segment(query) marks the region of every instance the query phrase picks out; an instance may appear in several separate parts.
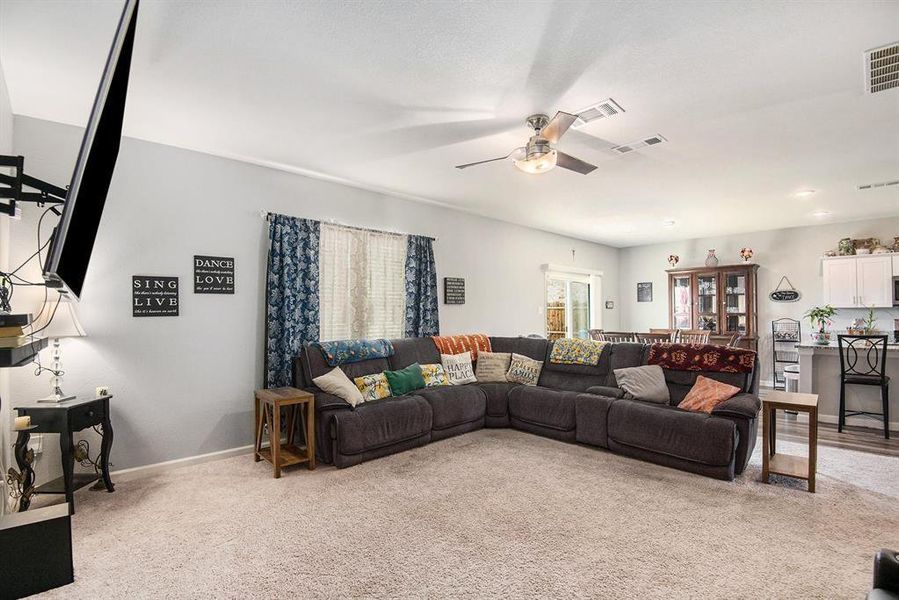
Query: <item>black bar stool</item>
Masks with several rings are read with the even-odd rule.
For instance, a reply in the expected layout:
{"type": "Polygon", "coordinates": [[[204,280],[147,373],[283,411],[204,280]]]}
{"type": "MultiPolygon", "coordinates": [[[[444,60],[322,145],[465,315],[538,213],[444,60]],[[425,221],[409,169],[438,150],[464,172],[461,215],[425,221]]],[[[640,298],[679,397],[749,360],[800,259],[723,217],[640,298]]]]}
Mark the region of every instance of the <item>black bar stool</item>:
{"type": "Polygon", "coordinates": [[[864,416],[882,419],[884,423],[884,438],[889,440],[889,389],[890,377],[886,375],[886,364],[888,335],[838,335],[838,343],[841,372],[840,401],[838,429],[841,433],[847,416],[864,416]],[[845,388],[847,384],[881,387],[882,405],[882,413],[856,410],[846,412],[845,388]]]}

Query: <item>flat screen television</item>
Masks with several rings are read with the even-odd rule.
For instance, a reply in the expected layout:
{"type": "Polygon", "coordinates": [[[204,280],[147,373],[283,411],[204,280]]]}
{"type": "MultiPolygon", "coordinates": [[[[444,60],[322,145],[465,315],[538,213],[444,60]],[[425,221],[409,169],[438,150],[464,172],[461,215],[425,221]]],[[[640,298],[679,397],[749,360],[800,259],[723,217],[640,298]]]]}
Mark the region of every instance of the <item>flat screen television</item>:
{"type": "Polygon", "coordinates": [[[137,16],[138,0],[126,0],[86,128],[59,222],[54,231],[43,271],[44,279],[48,286],[62,288],[71,296],[80,298],[115,165],[119,151],[137,16]]]}

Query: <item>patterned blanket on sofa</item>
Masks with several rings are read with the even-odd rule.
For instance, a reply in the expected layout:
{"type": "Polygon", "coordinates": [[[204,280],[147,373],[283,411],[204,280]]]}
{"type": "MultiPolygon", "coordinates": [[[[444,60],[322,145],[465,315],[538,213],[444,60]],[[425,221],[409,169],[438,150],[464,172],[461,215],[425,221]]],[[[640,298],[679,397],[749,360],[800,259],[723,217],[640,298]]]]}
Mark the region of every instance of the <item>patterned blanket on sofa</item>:
{"type": "Polygon", "coordinates": [[[356,339],[352,340],[326,341],[314,343],[322,352],[329,366],[334,367],[345,364],[378,358],[387,358],[394,354],[393,344],[388,339],[356,339]]]}
{"type": "Polygon", "coordinates": [[[752,350],[707,344],[654,343],[651,347],[647,363],[651,365],[658,365],[665,369],[687,371],[704,371],[715,372],[748,373],[752,372],[755,362],[756,352],[752,350]]]}
{"type": "Polygon", "coordinates": [[[607,342],[576,338],[562,338],[554,341],[550,355],[550,362],[558,364],[570,364],[596,366],[599,362],[600,356],[607,342]]]}
{"type": "Polygon", "coordinates": [[[473,362],[477,360],[478,351],[491,352],[491,346],[489,337],[485,334],[472,334],[470,335],[438,336],[431,336],[439,352],[442,354],[454,355],[469,351],[473,362]]]}

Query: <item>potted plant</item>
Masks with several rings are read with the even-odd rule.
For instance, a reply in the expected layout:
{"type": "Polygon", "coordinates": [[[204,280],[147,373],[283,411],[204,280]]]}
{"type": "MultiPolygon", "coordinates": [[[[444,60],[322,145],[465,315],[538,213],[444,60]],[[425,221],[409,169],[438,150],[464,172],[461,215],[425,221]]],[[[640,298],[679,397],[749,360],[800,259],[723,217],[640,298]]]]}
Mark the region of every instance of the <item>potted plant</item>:
{"type": "Polygon", "coordinates": [[[871,335],[876,334],[876,318],[875,318],[873,306],[869,308],[868,317],[864,321],[864,331],[866,335],[871,335]]]}
{"type": "Polygon", "coordinates": [[[810,334],[814,344],[821,345],[829,345],[831,340],[831,332],[826,330],[832,323],[831,319],[836,314],[836,310],[830,305],[826,305],[813,308],[807,311],[804,316],[808,318],[813,328],[817,328],[819,330],[810,334]]]}

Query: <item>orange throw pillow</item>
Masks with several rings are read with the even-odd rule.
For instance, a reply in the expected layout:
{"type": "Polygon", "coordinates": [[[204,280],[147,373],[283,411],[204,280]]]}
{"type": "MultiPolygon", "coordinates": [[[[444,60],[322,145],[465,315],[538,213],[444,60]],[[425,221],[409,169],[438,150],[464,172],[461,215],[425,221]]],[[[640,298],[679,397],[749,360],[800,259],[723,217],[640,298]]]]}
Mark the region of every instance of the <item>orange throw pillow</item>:
{"type": "Polygon", "coordinates": [[[698,376],[694,385],[683,400],[678,406],[680,408],[693,411],[711,413],[715,406],[739,393],[741,388],[702,376],[698,376]]]}

